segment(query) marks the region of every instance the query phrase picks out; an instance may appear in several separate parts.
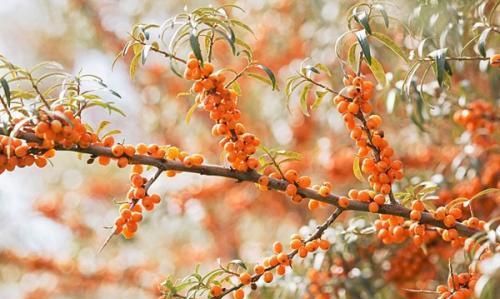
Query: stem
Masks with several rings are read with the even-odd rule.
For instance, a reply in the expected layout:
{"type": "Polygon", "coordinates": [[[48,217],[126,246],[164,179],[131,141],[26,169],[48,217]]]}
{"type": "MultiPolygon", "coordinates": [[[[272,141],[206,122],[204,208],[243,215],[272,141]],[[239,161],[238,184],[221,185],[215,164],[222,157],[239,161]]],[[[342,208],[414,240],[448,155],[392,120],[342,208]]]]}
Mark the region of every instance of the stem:
{"type": "MultiPolygon", "coordinates": [[[[187,63],[187,61],[172,54],[162,50],[151,47],[151,51],[153,51],[163,55],[168,58],[170,58],[178,61],[185,64],[187,63]]],[[[138,39],[133,37],[134,41],[138,42],[139,43],[144,46],[148,45],[144,42],[138,39]]]]}
{"type": "MultiPolygon", "coordinates": [[[[304,241],[305,244],[316,239],[319,239],[323,234],[326,229],[331,226],[331,225],[345,209],[337,208],[327,219],[324,223],[318,226],[314,234],[304,241]]],[[[241,283],[229,289],[228,289],[219,296],[213,298],[215,299],[219,299],[234,291],[235,291],[245,286],[241,283]]],[[[287,255],[290,260],[294,258],[298,252],[298,250],[293,250],[287,255]]],[[[252,276],[251,282],[257,282],[263,274],[258,275],[256,274],[252,276]]],[[[274,266],[267,267],[264,272],[272,270],[281,264],[278,264],[274,266]]]]}
{"type": "Polygon", "coordinates": [[[10,110],[7,105],[7,104],[2,96],[0,94],[0,100],[5,110],[8,115],[9,121],[13,120],[12,119],[12,116],[10,110]]]}
{"type": "MultiPolygon", "coordinates": [[[[475,56],[460,56],[456,57],[446,57],[445,60],[454,61],[472,61],[483,60],[487,60],[491,59],[489,57],[475,56]]],[[[424,58],[418,59],[418,61],[433,61],[436,59],[429,57],[424,58]]]]}
{"type": "MultiPolygon", "coordinates": [[[[153,166],[163,171],[167,170],[171,170],[183,172],[196,173],[201,175],[231,178],[240,181],[245,181],[257,183],[261,175],[255,171],[240,172],[230,168],[214,165],[207,165],[187,167],[182,162],[155,158],[144,155],[135,155],[130,158],[130,164],[137,164],[153,166]]],[[[83,153],[98,156],[105,156],[115,158],[110,148],[101,146],[92,145],[86,148],[74,147],[67,149],[58,146],[54,148],[59,151],[67,151],[83,153]]],[[[308,188],[298,188],[298,194],[306,198],[314,199],[337,207],[340,196],[333,194],[323,197],[315,190],[308,188]]],[[[402,217],[408,219],[410,214],[411,210],[398,204],[383,204],[380,208],[377,214],[387,214],[402,217]]],[[[443,222],[434,219],[431,213],[427,212],[423,212],[422,217],[419,223],[426,224],[444,229],[448,229],[443,222]]],[[[268,188],[280,191],[285,191],[288,184],[286,180],[269,178],[268,188]]],[[[368,213],[368,204],[363,202],[355,201],[350,200],[348,208],[344,210],[362,211],[368,213]]],[[[458,222],[455,227],[460,234],[464,236],[469,237],[479,232],[478,230],[472,229],[458,222]]],[[[19,131],[15,137],[22,139],[28,142],[40,143],[43,141],[31,133],[19,131]]],[[[0,134],[6,134],[1,132],[0,134]]]]}

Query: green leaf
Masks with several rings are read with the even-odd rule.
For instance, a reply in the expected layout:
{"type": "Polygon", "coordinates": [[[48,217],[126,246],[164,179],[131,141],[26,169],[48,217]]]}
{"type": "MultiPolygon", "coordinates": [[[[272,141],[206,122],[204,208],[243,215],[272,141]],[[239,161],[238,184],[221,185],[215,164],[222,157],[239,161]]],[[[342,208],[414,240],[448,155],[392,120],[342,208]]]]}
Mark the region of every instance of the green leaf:
{"type": "Polygon", "coordinates": [[[312,111],[313,110],[317,109],[322,102],[324,98],[324,96],[329,92],[327,91],[316,91],[315,94],[316,96],[314,101],[311,106],[312,111]]]}
{"type": "Polygon", "coordinates": [[[251,65],[254,65],[261,69],[266,73],[270,80],[272,84],[272,89],[275,90],[277,89],[276,80],[274,73],[266,66],[262,64],[258,63],[254,63],[251,65]]]}
{"type": "Polygon", "coordinates": [[[354,43],[354,44],[350,46],[348,53],[348,62],[349,64],[353,69],[356,68],[357,64],[356,63],[356,48],[358,44],[356,43],[354,43]]]}
{"type": "Polygon", "coordinates": [[[151,45],[147,45],[143,47],[141,56],[142,58],[142,65],[146,64],[145,63],[150,50],[151,50],[152,46],[151,45]]]}
{"type": "Polygon", "coordinates": [[[374,4],[372,7],[378,11],[379,11],[382,16],[384,20],[384,23],[387,29],[389,26],[389,18],[387,13],[383,5],[379,4],[374,4]]]}
{"type": "Polygon", "coordinates": [[[131,79],[134,79],[136,71],[138,66],[139,60],[141,56],[141,52],[140,52],[136,54],[135,55],[132,59],[130,63],[129,70],[129,74],[131,79]]]}
{"type": "Polygon", "coordinates": [[[235,260],[230,261],[227,266],[228,269],[231,265],[235,265],[244,269],[247,270],[247,266],[245,264],[242,260],[235,259],[235,260]]]}
{"type": "Polygon", "coordinates": [[[446,58],[447,48],[442,48],[444,49],[439,49],[429,53],[429,56],[435,60],[435,69],[437,76],[437,80],[440,86],[442,86],[444,78],[445,72],[446,58]]]}
{"type": "Polygon", "coordinates": [[[203,66],[203,59],[199,42],[198,38],[194,29],[193,29],[190,34],[190,39],[189,37],[190,45],[191,47],[195,56],[200,62],[203,66]]]}
{"type": "Polygon", "coordinates": [[[11,99],[11,95],[9,86],[5,78],[1,78],[3,79],[0,79],[0,83],[1,83],[3,90],[4,88],[4,93],[7,100],[7,107],[10,107],[11,99]]]}
{"type": "Polygon", "coordinates": [[[406,62],[408,63],[409,61],[402,49],[389,37],[386,35],[382,33],[376,32],[374,32],[371,36],[375,38],[385,45],[388,48],[401,58],[406,62]]]}
{"type": "Polygon", "coordinates": [[[121,133],[121,131],[116,129],[114,130],[112,130],[106,133],[101,137],[104,138],[108,136],[119,134],[121,133]]]}
{"type": "Polygon", "coordinates": [[[271,86],[272,88],[273,84],[272,81],[267,78],[262,76],[258,74],[252,73],[247,73],[246,75],[250,77],[254,78],[267,84],[271,86]]]}
{"type": "Polygon", "coordinates": [[[307,116],[309,116],[307,103],[308,97],[309,92],[312,87],[312,84],[307,84],[301,91],[299,98],[300,102],[300,106],[303,113],[307,116]]]}
{"type": "Polygon", "coordinates": [[[386,85],[386,79],[385,72],[381,63],[374,57],[372,57],[372,63],[368,65],[374,76],[380,85],[384,86],[386,85]]]}
{"type": "Polygon", "coordinates": [[[488,188],[474,195],[471,199],[471,201],[485,195],[492,193],[499,192],[500,190],[500,189],[494,188],[488,188]]]}
{"type": "Polygon", "coordinates": [[[365,180],[362,173],[360,165],[360,159],[357,155],[354,157],[353,164],[353,172],[355,176],[358,180],[362,182],[365,180]]]}
{"type": "Polygon", "coordinates": [[[483,57],[486,57],[486,51],[485,46],[486,40],[492,28],[491,27],[486,29],[480,34],[480,36],[478,42],[478,49],[480,53],[483,57]]]}
{"type": "Polygon", "coordinates": [[[372,32],[369,24],[369,20],[368,15],[366,12],[362,11],[363,12],[358,13],[353,16],[356,21],[360,24],[361,24],[368,34],[371,34],[372,32]]]}
{"type": "Polygon", "coordinates": [[[366,32],[365,30],[361,30],[356,32],[355,33],[356,37],[361,47],[363,53],[369,65],[370,63],[371,65],[371,56],[370,49],[367,38],[366,32]]]}
{"type": "Polygon", "coordinates": [[[187,113],[185,117],[185,122],[188,123],[189,123],[192,117],[192,115],[196,110],[198,106],[198,104],[196,101],[190,108],[187,113]]]}
{"type": "Polygon", "coordinates": [[[101,122],[98,127],[96,131],[96,135],[99,135],[101,131],[107,127],[107,126],[111,124],[111,122],[107,121],[101,121],[101,122]]]}

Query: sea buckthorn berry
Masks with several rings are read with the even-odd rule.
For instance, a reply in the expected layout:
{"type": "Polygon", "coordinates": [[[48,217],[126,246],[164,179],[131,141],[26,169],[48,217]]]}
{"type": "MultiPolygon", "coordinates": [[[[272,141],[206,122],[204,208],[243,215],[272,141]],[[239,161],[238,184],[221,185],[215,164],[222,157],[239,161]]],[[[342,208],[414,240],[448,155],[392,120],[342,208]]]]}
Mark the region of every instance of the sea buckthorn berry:
{"type": "Polygon", "coordinates": [[[303,242],[299,239],[292,239],[290,243],[290,248],[294,250],[296,250],[300,248],[303,244],[303,242]]]}
{"type": "Polygon", "coordinates": [[[348,198],[343,196],[339,198],[338,203],[341,208],[347,208],[349,205],[349,200],[348,198]]]}
{"type": "Polygon", "coordinates": [[[414,210],[422,212],[425,210],[425,207],[422,201],[418,200],[412,203],[412,210],[414,210]]]}
{"type": "Polygon", "coordinates": [[[222,287],[218,285],[213,285],[210,290],[210,294],[215,297],[220,296],[222,293],[222,287]]]}
{"type": "Polygon", "coordinates": [[[500,67],[500,54],[495,54],[490,57],[490,65],[493,67],[500,67]]]}
{"type": "Polygon", "coordinates": [[[245,295],[244,290],[242,289],[238,289],[234,292],[233,297],[235,299],[243,299],[245,295]]]}
{"type": "Polygon", "coordinates": [[[376,202],[379,205],[383,205],[385,202],[385,196],[382,194],[379,194],[375,195],[373,199],[375,203],[376,202]]]}
{"type": "Polygon", "coordinates": [[[293,183],[297,180],[298,176],[297,171],[292,169],[285,171],[284,177],[289,183],[293,183]]]}
{"type": "Polygon", "coordinates": [[[410,213],[410,219],[415,220],[413,221],[418,221],[420,220],[422,215],[421,212],[421,211],[416,210],[412,210],[410,213]]]}
{"type": "Polygon", "coordinates": [[[119,144],[115,144],[117,145],[113,145],[111,149],[112,153],[115,157],[121,157],[124,153],[124,149],[123,145],[119,144]]]}
{"type": "Polygon", "coordinates": [[[313,210],[317,209],[319,206],[319,201],[311,199],[310,201],[309,199],[308,205],[308,209],[312,211],[313,210]]]}
{"type": "Polygon", "coordinates": [[[273,245],[273,252],[277,254],[281,253],[283,250],[283,246],[281,242],[275,242],[273,245]]]}
{"type": "Polygon", "coordinates": [[[273,280],[273,273],[269,271],[266,271],[263,276],[264,282],[267,283],[271,283],[273,280]]]}
{"type": "Polygon", "coordinates": [[[258,275],[262,275],[265,271],[265,267],[261,265],[256,265],[254,268],[254,273],[258,275]]]}
{"type": "Polygon", "coordinates": [[[287,195],[292,196],[294,196],[297,192],[297,187],[293,184],[288,184],[285,191],[287,195]]]}
{"type": "Polygon", "coordinates": [[[123,168],[127,166],[128,166],[129,162],[128,158],[123,156],[121,157],[117,160],[117,165],[119,168],[123,168]]]}
{"type": "Polygon", "coordinates": [[[298,178],[297,181],[298,186],[302,188],[306,188],[310,187],[311,183],[311,178],[307,176],[302,176],[298,178]]]}
{"type": "Polygon", "coordinates": [[[454,217],[456,219],[460,219],[462,216],[462,210],[460,208],[456,207],[452,208],[451,208],[448,213],[454,217]]]}
{"type": "Polygon", "coordinates": [[[247,272],[244,272],[240,274],[239,279],[240,277],[240,281],[243,285],[247,285],[251,283],[251,277],[252,279],[251,275],[247,272]]]}
{"type": "Polygon", "coordinates": [[[450,227],[454,227],[456,223],[456,221],[455,217],[452,216],[454,215],[446,215],[444,218],[443,223],[446,225],[444,226],[450,227]]]}
{"type": "Polygon", "coordinates": [[[444,220],[446,215],[446,209],[444,207],[440,207],[435,210],[437,211],[434,211],[433,215],[436,220],[444,220]]]}
{"type": "Polygon", "coordinates": [[[319,195],[323,197],[327,197],[330,193],[331,189],[327,186],[324,185],[320,187],[318,191],[319,195]]]}
{"type": "Polygon", "coordinates": [[[326,251],[327,250],[330,248],[330,242],[327,240],[321,239],[319,242],[319,248],[326,251]]]}
{"type": "Polygon", "coordinates": [[[379,205],[375,202],[371,202],[368,206],[368,210],[372,213],[377,213],[379,209],[379,205]]]}
{"type": "Polygon", "coordinates": [[[282,252],[277,255],[277,259],[280,264],[286,264],[289,260],[289,258],[287,254],[283,252],[282,252]]]}
{"type": "Polygon", "coordinates": [[[348,195],[351,199],[356,200],[358,197],[358,190],[354,189],[350,189],[352,190],[349,190],[348,195]]]}

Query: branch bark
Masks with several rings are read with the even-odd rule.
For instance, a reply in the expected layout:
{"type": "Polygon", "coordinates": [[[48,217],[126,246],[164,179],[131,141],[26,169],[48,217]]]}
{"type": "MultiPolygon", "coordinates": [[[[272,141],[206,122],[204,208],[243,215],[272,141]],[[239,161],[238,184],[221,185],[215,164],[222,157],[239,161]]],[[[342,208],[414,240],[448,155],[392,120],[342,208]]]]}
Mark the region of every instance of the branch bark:
{"type": "MultiPolygon", "coordinates": [[[[135,155],[130,158],[130,164],[150,165],[157,168],[162,171],[171,170],[183,172],[195,173],[207,176],[214,176],[230,178],[240,181],[244,181],[257,183],[261,175],[255,171],[240,172],[230,168],[214,165],[207,165],[187,167],[182,162],[155,158],[144,155],[135,155]]],[[[89,154],[95,156],[103,156],[114,157],[110,148],[101,146],[91,146],[87,148],[74,147],[67,149],[60,147],[54,148],[59,151],[68,151],[89,154]]],[[[334,194],[324,197],[314,190],[307,188],[298,188],[298,193],[305,198],[313,199],[338,207],[339,196],[334,194]]],[[[380,206],[378,214],[385,214],[404,217],[409,220],[411,210],[400,205],[396,204],[385,204],[380,206]]],[[[420,223],[430,225],[441,228],[447,229],[443,222],[436,220],[429,212],[423,212],[420,223]]],[[[284,191],[288,185],[288,181],[269,178],[269,189],[284,191]]],[[[469,237],[480,231],[468,227],[458,222],[455,227],[462,236],[469,237]]],[[[349,206],[344,210],[350,210],[368,212],[368,204],[363,202],[355,201],[351,200],[349,206]]],[[[19,131],[16,137],[34,143],[41,143],[41,139],[30,133],[19,131]]]]}

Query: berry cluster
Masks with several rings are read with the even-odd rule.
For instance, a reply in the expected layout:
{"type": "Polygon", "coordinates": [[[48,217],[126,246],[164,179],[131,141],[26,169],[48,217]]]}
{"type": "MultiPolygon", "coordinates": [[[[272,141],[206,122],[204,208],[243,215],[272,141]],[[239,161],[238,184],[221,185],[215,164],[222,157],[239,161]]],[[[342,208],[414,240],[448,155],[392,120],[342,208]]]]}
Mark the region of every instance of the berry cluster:
{"type": "MultiPolygon", "coordinates": [[[[377,193],[371,190],[361,190],[351,189],[348,193],[349,199],[367,203],[369,203],[368,208],[370,212],[375,213],[379,211],[380,206],[385,203],[385,195],[381,194],[377,194],[377,193]]],[[[342,202],[346,202],[348,205],[348,201],[344,201],[348,198],[342,199],[342,202]]],[[[340,199],[339,202],[340,205],[340,199]]]]}
{"type": "Polygon", "coordinates": [[[17,167],[22,168],[31,166],[34,164],[41,168],[47,166],[47,158],[51,158],[55,154],[55,150],[44,151],[43,155],[41,152],[37,153],[32,151],[31,149],[33,145],[27,143],[22,140],[5,136],[0,136],[0,175],[5,171],[13,171],[17,167]]]}
{"type": "Polygon", "coordinates": [[[440,294],[439,299],[451,298],[454,299],[465,299],[473,297],[473,290],[479,278],[480,274],[475,272],[470,273],[464,272],[465,273],[455,274],[449,275],[447,285],[441,285],[437,286],[436,291],[440,294]]]}
{"type": "Polygon", "coordinates": [[[496,128],[498,119],[496,110],[492,104],[483,100],[475,100],[467,105],[465,109],[456,111],[453,116],[453,120],[464,127],[468,131],[472,134],[472,141],[476,144],[484,146],[490,145],[495,142],[490,139],[489,135],[493,134],[496,128]]]}
{"type": "MultiPolygon", "coordinates": [[[[307,188],[311,186],[311,178],[308,176],[300,176],[296,169],[288,169],[282,176],[279,171],[275,171],[271,168],[267,168],[264,173],[266,174],[260,176],[257,183],[260,189],[264,191],[268,189],[269,178],[278,179],[285,179],[288,183],[285,190],[285,194],[289,196],[294,203],[298,203],[302,202],[303,198],[298,192],[298,188],[307,188]]],[[[314,200],[310,200],[310,202],[318,202],[314,200]]]]}
{"type": "Polygon", "coordinates": [[[55,147],[56,145],[65,148],[70,148],[76,145],[81,148],[87,148],[93,143],[97,142],[98,138],[96,134],[88,132],[80,117],[75,115],[73,111],[69,109],[65,109],[63,105],[56,106],[51,112],[40,111],[38,117],[38,122],[34,128],[34,132],[37,137],[43,140],[40,148],[50,149],[55,147]]]}
{"type": "MultiPolygon", "coordinates": [[[[273,269],[276,269],[275,273],[280,276],[286,275],[286,267],[291,267],[291,259],[297,254],[302,258],[306,258],[309,253],[313,253],[319,249],[327,251],[330,247],[330,243],[328,240],[317,238],[310,240],[304,240],[298,233],[291,236],[289,247],[292,251],[289,253],[284,252],[284,245],[280,242],[275,242],[273,245],[273,255],[264,259],[263,263],[254,266],[254,273],[253,275],[248,272],[243,272],[239,274],[239,280],[242,286],[251,285],[254,290],[256,287],[255,281],[256,283],[262,276],[264,283],[271,283],[274,279],[273,269]]],[[[219,285],[213,285],[210,290],[212,297],[218,298],[226,290],[219,285]]],[[[245,293],[243,289],[239,288],[233,292],[233,297],[236,299],[244,298],[245,293]]]]}
{"type": "Polygon", "coordinates": [[[202,65],[191,53],[184,76],[186,79],[195,81],[192,87],[192,91],[197,94],[197,102],[201,103],[205,111],[209,112],[210,118],[216,123],[212,129],[213,136],[223,136],[219,143],[223,147],[226,152],[226,158],[233,168],[239,171],[246,171],[249,169],[256,169],[259,164],[258,159],[249,156],[255,153],[260,141],[255,135],[246,132],[244,125],[240,123],[241,113],[237,106],[238,97],[236,92],[228,88],[224,85],[225,77],[222,73],[215,74],[213,65],[206,62],[202,65]]]}
{"type": "Polygon", "coordinates": [[[350,131],[350,136],[356,143],[359,148],[357,155],[362,159],[362,171],[369,175],[368,180],[372,188],[377,192],[388,195],[391,191],[391,184],[396,180],[403,178],[402,167],[402,162],[398,160],[393,160],[394,151],[384,138],[384,132],[379,129],[382,123],[382,118],[378,115],[374,114],[364,118],[372,111],[372,107],[369,101],[373,96],[374,90],[374,84],[360,77],[346,76],[344,80],[345,87],[341,93],[343,95],[338,95],[334,99],[337,109],[342,115],[346,126],[350,131]],[[356,125],[356,119],[361,123],[356,125]],[[368,157],[371,151],[373,157],[368,157]]]}

